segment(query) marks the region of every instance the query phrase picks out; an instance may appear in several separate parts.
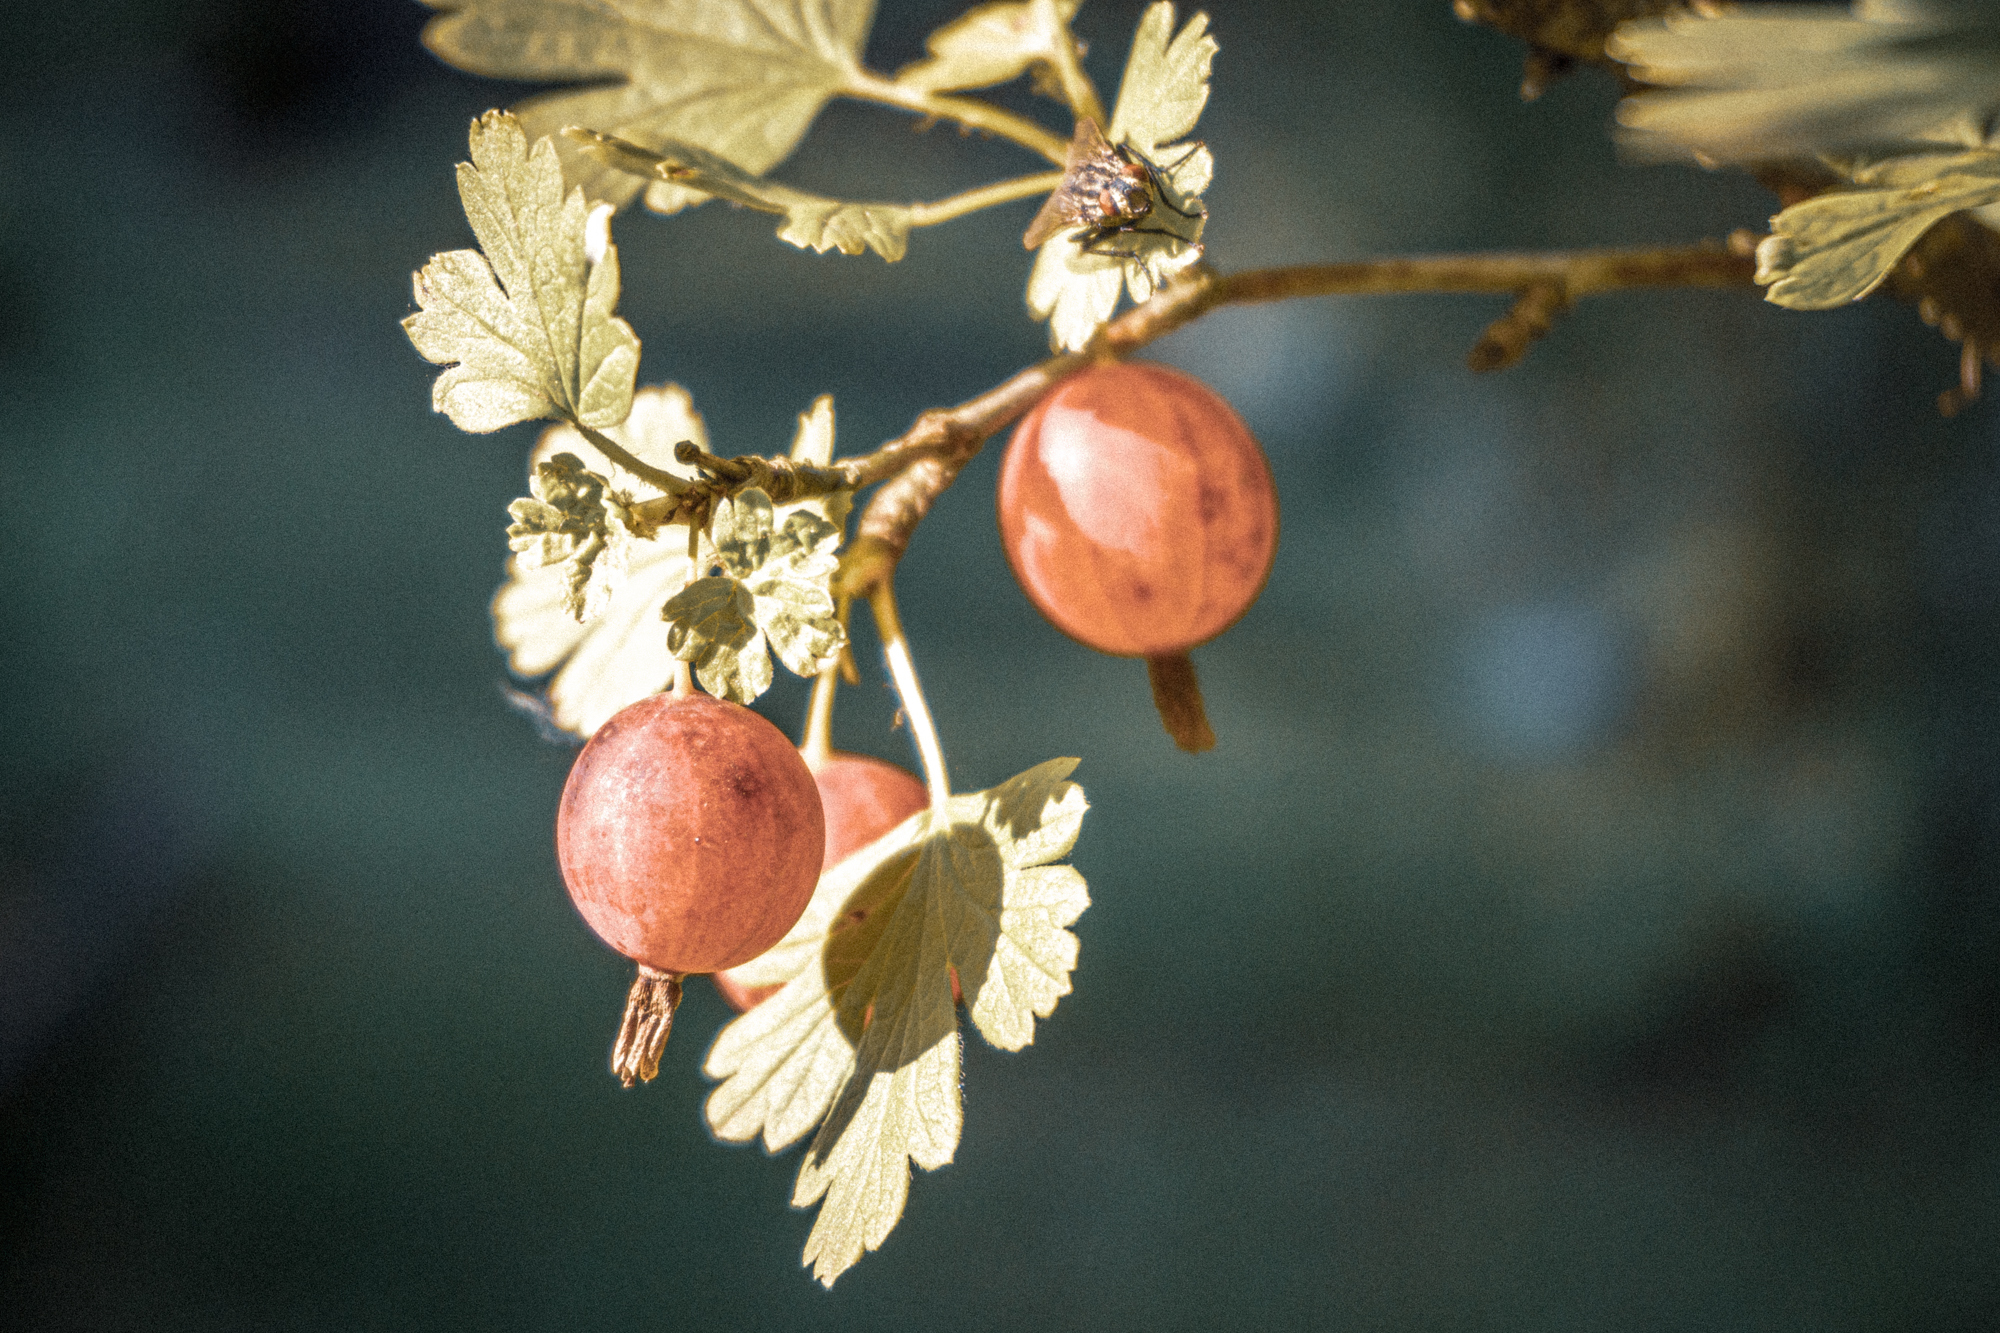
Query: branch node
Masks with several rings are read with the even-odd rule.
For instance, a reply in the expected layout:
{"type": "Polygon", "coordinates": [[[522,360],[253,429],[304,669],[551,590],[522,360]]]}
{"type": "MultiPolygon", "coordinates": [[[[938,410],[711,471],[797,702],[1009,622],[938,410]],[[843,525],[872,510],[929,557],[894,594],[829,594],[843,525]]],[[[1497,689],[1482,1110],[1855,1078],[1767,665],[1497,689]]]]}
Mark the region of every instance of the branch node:
{"type": "Polygon", "coordinates": [[[1558,316],[1572,304],[1564,283],[1552,281],[1533,284],[1522,291],[1508,311],[1490,324],[1468,355],[1467,364],[1477,374],[1505,369],[1517,363],[1535,342],[1549,332],[1558,316]]]}

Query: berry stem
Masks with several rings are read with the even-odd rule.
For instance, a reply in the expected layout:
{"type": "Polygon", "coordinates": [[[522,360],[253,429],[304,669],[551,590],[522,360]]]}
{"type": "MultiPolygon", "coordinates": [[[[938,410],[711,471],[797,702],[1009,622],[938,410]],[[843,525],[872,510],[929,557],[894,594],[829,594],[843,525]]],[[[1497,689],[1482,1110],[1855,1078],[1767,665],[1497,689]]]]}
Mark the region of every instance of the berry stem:
{"type": "Polygon", "coordinates": [[[950,794],[943,752],[933,719],[927,706],[900,621],[891,582],[885,578],[870,591],[870,607],[875,617],[889,667],[920,754],[933,810],[942,813],[950,794]]]}
{"type": "Polygon", "coordinates": [[[1148,657],[1146,661],[1154,701],[1164,727],[1179,748],[1190,753],[1202,753],[1215,747],[1216,738],[1206,717],[1204,704],[1191,656],[1184,652],[1167,655],[1148,657]]]}
{"type": "Polygon", "coordinates": [[[612,1071],[628,1089],[637,1081],[650,1081],[657,1075],[662,1052],[670,1035],[674,1014],[681,996],[681,974],[660,971],[640,963],[630,990],[611,1058],[612,1071]]]}
{"type": "Polygon", "coordinates": [[[807,766],[816,772],[831,759],[831,726],[834,701],[840,669],[837,663],[821,671],[816,678],[811,698],[806,733],[800,749],[807,766]]]}

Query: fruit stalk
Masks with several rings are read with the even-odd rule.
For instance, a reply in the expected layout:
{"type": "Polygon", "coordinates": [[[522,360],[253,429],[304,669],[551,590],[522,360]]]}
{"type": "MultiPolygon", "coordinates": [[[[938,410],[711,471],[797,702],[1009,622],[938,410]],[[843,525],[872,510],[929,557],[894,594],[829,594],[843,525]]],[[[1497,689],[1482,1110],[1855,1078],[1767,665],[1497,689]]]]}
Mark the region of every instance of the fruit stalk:
{"type": "Polygon", "coordinates": [[[942,812],[951,796],[941,744],[921,689],[897,610],[892,584],[885,580],[870,592],[870,607],[875,617],[889,668],[918,748],[933,809],[942,812]]]}

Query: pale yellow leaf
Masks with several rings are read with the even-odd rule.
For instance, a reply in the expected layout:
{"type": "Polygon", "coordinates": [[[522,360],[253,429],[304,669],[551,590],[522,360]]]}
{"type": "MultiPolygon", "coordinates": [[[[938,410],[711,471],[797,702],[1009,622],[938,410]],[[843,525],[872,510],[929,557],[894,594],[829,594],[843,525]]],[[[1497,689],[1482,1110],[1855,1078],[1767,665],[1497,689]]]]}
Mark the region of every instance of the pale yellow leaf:
{"type": "Polygon", "coordinates": [[[1207,213],[1200,197],[1213,179],[1212,153],[1198,142],[1168,143],[1191,130],[1207,100],[1210,68],[1217,45],[1206,33],[1207,15],[1198,13],[1175,35],[1173,5],[1162,0],[1147,9],[1135,35],[1107,141],[1145,164],[1151,171],[1153,207],[1139,223],[1110,232],[1078,225],[1056,233],[1041,245],[1025,297],[1032,316],[1049,321],[1051,346],[1057,350],[1080,351],[1112,315],[1124,290],[1141,303],[1168,281],[1200,260],[1207,213]]]}
{"type": "Polygon", "coordinates": [[[448,366],[434,384],[433,405],[466,431],[487,432],[525,420],[554,417],[602,428],[621,421],[629,408],[640,346],[631,328],[613,314],[619,291],[618,257],[607,241],[594,257],[588,210],[580,190],[567,191],[553,146],[544,138],[532,148],[515,118],[495,111],[472,122],[470,163],[459,166],[460,197],[482,249],[436,255],[413,279],[420,311],[404,320],[405,332],[425,359],[448,366]]]}
{"type": "Polygon", "coordinates": [[[1828,191],[1790,207],[1772,219],[1772,234],[1759,246],[1757,281],[1769,285],[1767,300],[1800,310],[1828,309],[1860,299],[1876,288],[1923,233],[1951,213],[2000,203],[2000,153],[1980,152],[1894,159],[1855,171],[1853,187],[1828,191]]]}
{"type": "Polygon", "coordinates": [[[911,1164],[930,1170],[951,1160],[962,1124],[958,1093],[960,1042],[951,995],[951,974],[958,973],[975,1026],[994,1044],[1015,1051],[1032,1041],[1035,1025],[1069,989],[1078,943],[1068,928],[1089,903],[1083,880],[1071,867],[1047,864],[1073,846],[1086,806],[1081,790],[1066,780],[1076,760],[1052,760],[990,791],[952,797],[942,810],[924,811],[826,873],[800,924],[772,951],[735,975],[783,989],[723,1030],[705,1066],[722,1081],[708,1102],[708,1122],[720,1137],[783,1146],[825,1116],[799,1175],[794,1204],[822,1204],[804,1256],[827,1285],[890,1234],[907,1200],[911,1164]]]}

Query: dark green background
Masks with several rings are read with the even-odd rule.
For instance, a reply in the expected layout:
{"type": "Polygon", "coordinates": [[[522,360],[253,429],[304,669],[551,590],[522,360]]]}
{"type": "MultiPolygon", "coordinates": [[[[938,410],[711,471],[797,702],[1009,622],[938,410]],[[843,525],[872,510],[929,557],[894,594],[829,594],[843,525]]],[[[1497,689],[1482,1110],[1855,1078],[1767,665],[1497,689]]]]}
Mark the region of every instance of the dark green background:
{"type": "MultiPolygon", "coordinates": [[[[696,985],[657,1083],[622,1093],[604,1063],[627,971],[575,920],[552,864],[550,818],[570,754],[505,705],[486,612],[533,428],[468,438],[427,409],[431,376],[396,327],[424,258],[470,242],[451,184],[469,116],[521,93],[441,68],[415,45],[423,11],[392,0],[132,0],[11,15],[0,51],[0,549],[6,696],[0,886],[0,1323],[39,1329],[821,1328],[1984,1329],[2000,1321],[1999,998],[2000,470],[1992,409],[1938,419],[1955,349],[1890,303],[1805,318],[1733,293],[1634,294],[1589,302],[1513,372],[1475,379],[1462,363],[1496,301],[1415,296],[1223,312],[1157,349],[1229,394],[1268,447],[1286,510],[1277,570],[1261,603],[1199,659],[1221,748],[1188,759],[1160,735],[1136,664],[1092,656],[1039,621],[1005,572],[990,516],[994,456],[975,463],[920,532],[900,580],[913,640],[962,788],[1068,753],[1095,806],[1074,859],[1091,883],[1076,989],[1020,1056],[969,1043],[958,1161],[915,1182],[901,1227],[828,1295],[797,1267],[810,1217],[786,1209],[795,1162],[708,1140],[698,1062],[725,1010],[696,985]]],[[[1454,21],[1446,3],[1216,3],[1211,258],[1225,268],[1426,250],[1676,242],[1761,224],[1772,203],[1743,179],[1620,163],[1605,132],[1616,89],[1588,73],[1523,106],[1515,43],[1454,21]]],[[[775,450],[815,393],[836,394],[844,449],[862,450],[1039,356],[1044,336],[1021,312],[1027,203],[918,235],[904,264],[795,253],[743,212],[620,218],[627,315],[645,341],[644,377],[688,384],[723,453],[775,450]]],[[[845,104],[824,116],[784,176],[879,197],[928,197],[1033,165],[1018,151],[845,104]]],[[[879,674],[843,697],[840,742],[912,762],[879,674]]],[[[869,57],[893,69],[954,6],[888,0],[869,57]]],[[[1091,0],[1078,23],[1108,93],[1140,4],[1091,0]]],[[[795,727],[804,691],[785,682],[767,711],[795,727]]]]}

